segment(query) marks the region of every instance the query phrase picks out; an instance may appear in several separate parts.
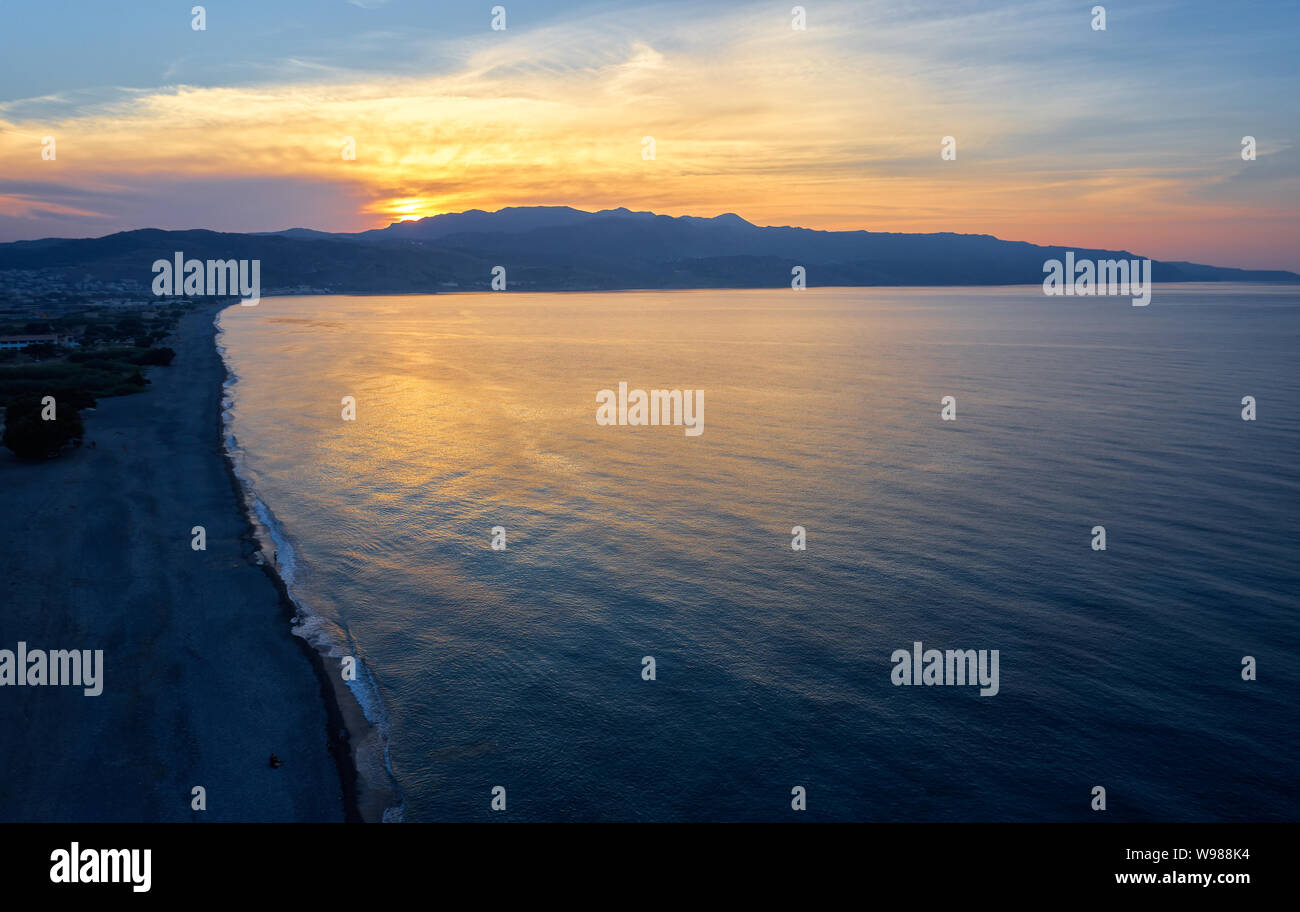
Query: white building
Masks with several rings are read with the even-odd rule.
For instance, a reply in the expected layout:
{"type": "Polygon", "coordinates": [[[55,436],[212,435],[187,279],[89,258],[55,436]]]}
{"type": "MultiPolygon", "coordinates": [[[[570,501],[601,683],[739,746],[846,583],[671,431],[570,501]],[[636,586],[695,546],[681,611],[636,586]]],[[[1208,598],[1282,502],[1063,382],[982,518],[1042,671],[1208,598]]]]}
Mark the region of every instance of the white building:
{"type": "Polygon", "coordinates": [[[77,344],[71,335],[42,334],[40,335],[22,335],[0,336],[0,350],[16,350],[25,348],[30,345],[42,343],[49,343],[64,346],[69,346],[77,344]]]}

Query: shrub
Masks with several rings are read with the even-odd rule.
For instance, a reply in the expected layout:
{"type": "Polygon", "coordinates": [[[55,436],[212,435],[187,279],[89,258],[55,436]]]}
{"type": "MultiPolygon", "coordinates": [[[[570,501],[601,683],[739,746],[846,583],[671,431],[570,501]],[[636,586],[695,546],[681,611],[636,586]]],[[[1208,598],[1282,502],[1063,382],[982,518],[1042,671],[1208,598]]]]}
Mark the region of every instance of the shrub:
{"type": "Polygon", "coordinates": [[[43,407],[39,397],[27,396],[11,400],[6,410],[4,435],[1,443],[21,458],[30,459],[46,459],[55,456],[69,443],[79,446],[84,432],[83,424],[77,409],[67,402],[58,403],[56,398],[56,418],[52,420],[42,420],[43,407]]]}

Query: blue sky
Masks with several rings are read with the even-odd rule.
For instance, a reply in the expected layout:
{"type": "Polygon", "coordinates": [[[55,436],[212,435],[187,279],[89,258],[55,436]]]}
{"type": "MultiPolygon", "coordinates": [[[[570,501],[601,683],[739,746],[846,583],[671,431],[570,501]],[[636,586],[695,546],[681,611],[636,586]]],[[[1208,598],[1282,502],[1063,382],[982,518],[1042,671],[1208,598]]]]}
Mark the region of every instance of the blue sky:
{"type": "Polygon", "coordinates": [[[1108,2],[1106,32],[1090,29],[1092,3],[809,2],[806,33],[790,30],[791,3],[504,2],[507,32],[489,29],[493,4],[360,0],[231,0],[206,4],[207,31],[191,30],[190,3],[5,2],[0,8],[0,203],[0,240],[156,226],[264,230],[298,225],[344,231],[465,207],[562,203],[592,208],[611,205],[704,215],[733,210],[757,222],[884,230],[955,230],[1043,242],[1145,249],[1163,257],[1298,268],[1300,70],[1295,61],[1300,3],[1108,2]],[[362,151],[349,168],[327,164],[315,150],[352,135],[362,151]],[[937,144],[943,135],[957,136],[958,160],[940,164],[937,144]],[[652,171],[639,155],[642,136],[655,135],[660,150],[652,171]],[[1260,157],[1244,163],[1237,152],[1243,135],[1257,136],[1260,157]],[[58,162],[41,161],[38,142],[48,134],[58,139],[58,162]]]}

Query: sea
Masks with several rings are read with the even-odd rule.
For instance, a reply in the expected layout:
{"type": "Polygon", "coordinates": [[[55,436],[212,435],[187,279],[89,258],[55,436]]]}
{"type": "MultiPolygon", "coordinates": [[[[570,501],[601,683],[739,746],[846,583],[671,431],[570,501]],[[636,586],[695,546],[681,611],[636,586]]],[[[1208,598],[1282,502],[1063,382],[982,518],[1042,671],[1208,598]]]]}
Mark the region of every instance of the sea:
{"type": "Polygon", "coordinates": [[[865,288],[272,297],[219,314],[219,342],[230,373],[225,392],[226,442],[302,618],[296,629],[323,651],[360,661],[352,689],[384,736],[387,763],[404,796],[391,817],[417,821],[1244,821],[1297,819],[1300,669],[1300,287],[1186,283],[1156,286],[1148,307],[1121,297],[1048,297],[1037,287],[865,288]],[[598,397],[627,389],[702,391],[702,433],[669,423],[645,426],[597,422],[598,397]],[[976,650],[997,669],[997,690],[954,676],[946,651],[976,650]],[[935,649],[946,664],[903,675],[904,660],[935,649]]]}

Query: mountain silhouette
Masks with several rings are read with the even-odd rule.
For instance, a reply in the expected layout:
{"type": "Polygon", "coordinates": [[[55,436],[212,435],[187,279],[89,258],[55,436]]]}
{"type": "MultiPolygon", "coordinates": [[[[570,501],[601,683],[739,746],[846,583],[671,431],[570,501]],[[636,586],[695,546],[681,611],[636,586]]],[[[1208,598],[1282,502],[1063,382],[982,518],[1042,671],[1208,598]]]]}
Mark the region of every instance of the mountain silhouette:
{"type": "MultiPolygon", "coordinates": [[[[182,251],[188,259],[260,259],[264,292],[297,287],[340,293],[383,293],[489,289],[495,266],[505,266],[509,290],[578,290],[789,287],[794,266],[805,267],[808,286],[996,285],[1041,284],[1044,263],[1073,249],[1076,259],[1142,259],[1140,252],[1044,246],[981,235],[817,230],[794,227],[759,227],[730,212],[716,217],[668,216],[619,208],[590,212],[563,206],[537,206],[443,214],[356,233],[332,233],[303,228],[249,234],[148,229],[123,232],[96,239],[48,239],[0,244],[0,282],[7,270],[36,270],[41,276],[119,283],[148,292],[153,261],[182,251]]],[[[1246,270],[1174,261],[1152,261],[1155,282],[1199,281],[1300,282],[1300,274],[1279,270],[1246,270]]]]}

